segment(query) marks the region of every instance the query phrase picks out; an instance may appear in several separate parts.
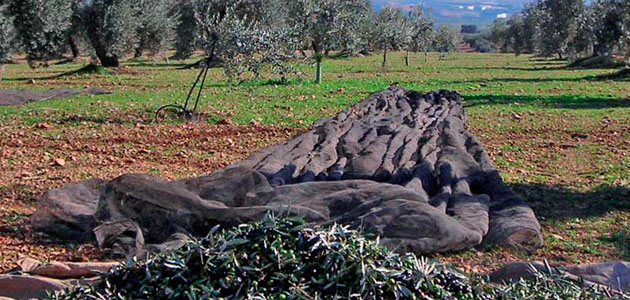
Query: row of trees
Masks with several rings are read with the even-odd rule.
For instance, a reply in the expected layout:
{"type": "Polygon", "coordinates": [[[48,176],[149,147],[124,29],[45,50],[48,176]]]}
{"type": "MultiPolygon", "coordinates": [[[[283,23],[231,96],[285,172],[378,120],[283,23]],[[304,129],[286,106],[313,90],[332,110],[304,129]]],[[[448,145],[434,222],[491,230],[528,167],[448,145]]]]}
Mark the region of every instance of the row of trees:
{"type": "Polygon", "coordinates": [[[430,15],[420,6],[408,13],[393,7],[385,7],[378,13],[373,12],[370,0],[136,0],[0,0],[0,61],[7,60],[11,52],[22,51],[32,64],[59,58],[70,52],[75,59],[83,51],[87,51],[106,67],[118,67],[121,59],[133,53],[137,57],[147,53],[151,55],[164,54],[172,47],[176,49],[175,59],[189,58],[196,49],[203,49],[210,63],[221,62],[229,75],[238,76],[246,72],[258,73],[263,66],[271,65],[276,71],[285,72],[284,62],[297,56],[313,58],[317,65],[317,82],[321,81],[321,61],[333,51],[339,55],[348,55],[379,50],[383,51],[383,67],[386,67],[388,52],[393,50],[450,52],[456,50],[460,42],[460,36],[457,30],[444,26],[437,28],[430,15]]]}
{"type": "Polygon", "coordinates": [[[0,50],[5,56],[14,51],[24,52],[30,64],[59,58],[70,51],[74,58],[79,57],[81,49],[89,48],[103,65],[109,67],[119,65],[119,59],[131,52],[141,53],[145,51],[159,52],[169,45],[175,28],[178,22],[171,0],[139,0],[135,1],[115,0],[0,0],[0,20],[8,25],[0,29],[0,39],[8,41],[8,47],[0,50]]]}
{"type": "Polygon", "coordinates": [[[574,60],[590,56],[607,57],[612,58],[615,54],[630,57],[630,0],[592,0],[589,5],[583,0],[538,0],[537,2],[527,5],[521,13],[513,15],[508,19],[495,22],[491,30],[490,39],[504,52],[512,51],[518,54],[523,53],[531,53],[546,57],[557,55],[561,59],[568,58],[574,60]]]}

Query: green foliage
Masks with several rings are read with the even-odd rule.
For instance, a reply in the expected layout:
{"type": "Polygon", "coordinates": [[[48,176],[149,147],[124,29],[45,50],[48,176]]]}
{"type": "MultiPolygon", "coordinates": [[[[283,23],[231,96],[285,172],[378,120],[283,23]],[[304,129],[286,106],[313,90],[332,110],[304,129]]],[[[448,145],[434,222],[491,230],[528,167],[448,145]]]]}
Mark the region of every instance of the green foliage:
{"type": "Polygon", "coordinates": [[[408,43],[411,51],[421,51],[426,52],[430,50],[435,37],[435,27],[434,22],[430,15],[430,14],[425,13],[424,6],[420,5],[414,7],[409,17],[411,29],[410,39],[408,43]]]}
{"type": "Polygon", "coordinates": [[[579,28],[579,21],[585,10],[584,0],[541,0],[538,4],[540,8],[540,13],[537,31],[538,47],[539,54],[545,56],[551,56],[557,54],[561,57],[569,52],[569,45],[577,36],[579,28]]]}
{"type": "Polygon", "coordinates": [[[582,282],[578,282],[555,270],[547,264],[546,269],[535,273],[532,279],[526,280],[522,279],[518,281],[508,283],[505,285],[499,285],[488,291],[488,293],[493,299],[510,300],[520,300],[524,299],[537,300],[567,300],[578,299],[601,300],[609,299],[614,300],[625,300],[630,298],[626,295],[615,292],[596,286],[587,286],[582,282]]]}
{"type": "Polygon", "coordinates": [[[300,34],[300,40],[304,48],[313,50],[316,54],[321,54],[327,51],[336,50],[342,47],[346,50],[353,50],[353,48],[362,43],[362,37],[357,30],[364,17],[369,16],[371,6],[367,0],[283,0],[284,5],[287,7],[287,24],[296,28],[300,34]]]}
{"type": "Polygon", "coordinates": [[[462,37],[460,33],[457,29],[447,25],[441,25],[437,30],[435,35],[434,46],[437,51],[443,54],[446,54],[457,50],[462,40],[462,37]]]}
{"type": "Polygon", "coordinates": [[[175,45],[176,51],[175,58],[180,59],[184,59],[190,57],[197,47],[197,25],[194,14],[195,9],[194,6],[194,0],[178,0],[175,7],[177,11],[176,15],[178,16],[175,38],[175,45]]]}
{"type": "Polygon", "coordinates": [[[233,79],[241,79],[246,73],[251,72],[258,78],[263,67],[270,65],[275,72],[284,74],[291,70],[285,63],[291,57],[296,48],[294,31],[290,28],[277,28],[266,23],[269,10],[265,8],[266,1],[257,0],[247,1],[240,1],[227,5],[222,1],[198,1],[195,8],[195,18],[199,27],[199,40],[207,58],[211,61],[220,61],[227,76],[233,79]]]}
{"type": "Polygon", "coordinates": [[[118,60],[126,54],[135,49],[138,41],[137,30],[141,25],[141,18],[139,18],[137,8],[133,2],[121,0],[92,0],[84,2],[80,9],[84,27],[90,42],[102,64],[107,67],[114,67],[118,66],[118,60]]]}
{"type": "Polygon", "coordinates": [[[13,21],[20,44],[29,61],[45,61],[59,57],[65,52],[68,39],[68,30],[72,27],[73,9],[73,0],[14,0],[8,2],[8,7],[10,12],[13,17],[13,21]]]}
{"type": "Polygon", "coordinates": [[[135,2],[139,11],[140,24],[137,29],[138,39],[138,44],[136,48],[136,54],[140,54],[145,50],[149,51],[151,55],[155,55],[159,53],[164,54],[170,46],[174,38],[175,30],[179,22],[179,17],[175,12],[175,4],[170,0],[143,0],[135,2]]]}
{"type": "Polygon", "coordinates": [[[180,249],[155,256],[141,262],[131,262],[104,275],[100,281],[90,287],[80,287],[70,291],[53,295],[52,299],[222,299],[450,299],[486,299],[481,290],[471,287],[466,278],[454,271],[410,254],[398,255],[379,246],[377,240],[367,239],[357,232],[340,225],[333,225],[328,228],[311,229],[300,219],[277,218],[268,215],[263,221],[247,225],[241,225],[231,230],[218,233],[216,226],[206,239],[189,243],[180,249]]]}
{"type": "Polygon", "coordinates": [[[410,21],[400,9],[393,6],[385,6],[379,13],[376,18],[376,25],[374,29],[374,39],[376,48],[381,50],[390,51],[402,49],[409,43],[412,33],[410,21]]]}
{"type": "Polygon", "coordinates": [[[499,20],[493,25],[490,37],[497,47],[504,52],[513,51],[517,53],[534,53],[546,57],[557,55],[562,58],[568,55],[573,61],[578,60],[582,57],[595,56],[602,56],[611,57],[617,53],[630,57],[630,2],[623,0],[597,0],[590,2],[588,6],[581,0],[540,0],[535,3],[529,5],[519,14],[515,14],[506,21],[499,20]]]}
{"type": "Polygon", "coordinates": [[[508,29],[507,23],[504,19],[499,19],[494,22],[490,28],[488,37],[490,41],[494,44],[497,49],[502,52],[508,52],[510,48],[510,38],[507,33],[508,29]]]}
{"type": "Polygon", "coordinates": [[[345,54],[350,55],[365,49],[367,45],[367,36],[361,28],[365,29],[368,24],[368,18],[373,14],[369,1],[365,0],[279,0],[286,9],[285,13],[286,25],[296,29],[300,50],[312,49],[314,53],[313,58],[317,64],[316,82],[321,83],[322,58],[328,51],[339,50],[345,52],[345,54]]]}
{"type": "Polygon", "coordinates": [[[487,34],[481,33],[475,34],[464,35],[463,39],[467,43],[471,45],[475,50],[481,53],[488,53],[497,51],[492,43],[487,38],[487,34]]]}
{"type": "Polygon", "coordinates": [[[238,226],[230,230],[218,232],[218,226],[212,229],[206,238],[188,243],[179,249],[152,256],[144,261],[132,260],[104,275],[92,285],[72,288],[52,295],[51,300],[112,299],[470,299],[499,299],[503,300],[538,299],[629,299],[625,296],[570,280],[550,267],[535,274],[533,279],[489,286],[481,277],[474,275],[471,280],[451,268],[410,254],[398,255],[380,246],[378,242],[344,226],[334,225],[324,228],[310,229],[303,220],[295,218],[276,218],[268,214],[262,221],[238,226]]]}

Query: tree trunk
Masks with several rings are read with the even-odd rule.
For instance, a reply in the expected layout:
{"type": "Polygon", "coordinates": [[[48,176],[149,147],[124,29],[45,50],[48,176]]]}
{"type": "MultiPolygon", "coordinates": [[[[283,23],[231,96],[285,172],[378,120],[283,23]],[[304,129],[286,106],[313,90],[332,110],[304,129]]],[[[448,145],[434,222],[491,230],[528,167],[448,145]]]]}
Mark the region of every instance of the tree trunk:
{"type": "Polygon", "coordinates": [[[143,54],[143,50],[139,47],[135,49],[134,58],[141,58],[143,54]]]}
{"type": "Polygon", "coordinates": [[[425,64],[426,63],[428,62],[428,55],[427,51],[424,51],[425,64]]]}
{"type": "Polygon", "coordinates": [[[68,44],[69,44],[73,59],[76,61],[80,55],[80,51],[75,39],[71,34],[68,38],[68,44]]]}
{"type": "Polygon", "coordinates": [[[311,43],[313,51],[314,51],[315,55],[314,57],[316,61],[316,76],[315,80],[316,84],[321,84],[322,80],[322,62],[324,53],[323,53],[319,43],[317,41],[313,40],[311,43]]]}
{"type": "Polygon", "coordinates": [[[317,64],[316,71],[316,79],[315,79],[317,84],[321,84],[322,80],[322,56],[320,55],[319,54],[317,58],[316,56],[316,66],[317,64]]]}
{"type": "Polygon", "coordinates": [[[558,52],[559,58],[561,60],[563,60],[563,54],[560,52],[558,52]]]}
{"type": "Polygon", "coordinates": [[[382,71],[386,71],[387,65],[387,50],[385,47],[383,55],[382,70],[382,71]]]}
{"type": "Polygon", "coordinates": [[[89,39],[92,45],[99,60],[104,67],[119,67],[120,63],[117,56],[108,54],[106,45],[104,41],[104,37],[98,33],[93,31],[88,31],[89,39]]]}
{"type": "Polygon", "coordinates": [[[407,51],[406,54],[405,60],[405,64],[408,68],[409,66],[409,51],[407,51]]]}

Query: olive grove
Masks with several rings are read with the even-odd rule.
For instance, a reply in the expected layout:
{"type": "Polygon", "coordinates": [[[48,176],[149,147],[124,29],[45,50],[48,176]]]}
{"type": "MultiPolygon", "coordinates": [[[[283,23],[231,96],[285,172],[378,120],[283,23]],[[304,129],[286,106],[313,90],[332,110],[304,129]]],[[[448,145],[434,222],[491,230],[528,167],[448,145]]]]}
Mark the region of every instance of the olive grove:
{"type": "Polygon", "coordinates": [[[615,55],[621,56],[626,58],[630,58],[630,46],[628,42],[630,34],[630,2],[623,0],[596,0],[587,2],[582,0],[540,0],[528,6],[520,13],[512,15],[507,21],[499,20],[492,26],[490,38],[502,52],[530,53],[545,57],[556,56],[561,59],[568,59],[572,61],[580,61],[598,59],[597,61],[610,63],[615,55]]]}
{"type": "MultiPolygon", "coordinates": [[[[32,66],[47,65],[50,60],[63,59],[69,52],[74,60],[81,54],[89,55],[104,67],[119,67],[126,58],[146,56],[168,58],[168,51],[174,50],[172,57],[176,59],[189,59],[197,50],[204,51],[206,63],[222,67],[230,78],[239,78],[247,74],[257,76],[266,68],[284,74],[290,71],[287,62],[309,59],[316,65],[315,83],[321,83],[323,75],[322,61],[329,56],[345,57],[377,51],[383,51],[383,68],[386,68],[388,51],[399,50],[427,52],[431,50],[452,51],[457,48],[455,36],[449,35],[449,45],[436,40],[435,25],[429,11],[422,6],[413,7],[409,13],[393,6],[385,6],[376,14],[369,0],[247,0],[222,1],[216,0],[148,0],[134,1],[112,0],[3,0],[0,12],[4,17],[0,21],[0,53],[3,59],[13,50],[25,54],[32,66]]],[[[405,62],[409,66],[409,53],[405,62]]]]}

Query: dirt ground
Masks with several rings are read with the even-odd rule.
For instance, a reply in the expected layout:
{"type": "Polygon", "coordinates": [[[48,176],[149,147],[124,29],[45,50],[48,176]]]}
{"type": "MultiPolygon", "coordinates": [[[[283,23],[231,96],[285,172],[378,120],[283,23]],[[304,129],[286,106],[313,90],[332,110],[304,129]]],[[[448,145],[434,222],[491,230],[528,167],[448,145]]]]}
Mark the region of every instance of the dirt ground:
{"type": "Polygon", "coordinates": [[[19,255],[30,256],[45,260],[83,261],[107,258],[92,244],[79,245],[51,239],[33,233],[28,218],[36,210],[37,200],[46,190],[70,183],[93,177],[112,179],[125,173],[152,173],[167,179],[174,179],[197,176],[226,166],[245,157],[253,151],[271,143],[277,143],[296,134],[297,130],[271,126],[249,126],[194,124],[135,126],[94,124],[90,123],[78,124],[70,127],[53,124],[42,123],[29,126],[0,125],[0,199],[0,248],[0,273],[13,268],[19,255]]]}

